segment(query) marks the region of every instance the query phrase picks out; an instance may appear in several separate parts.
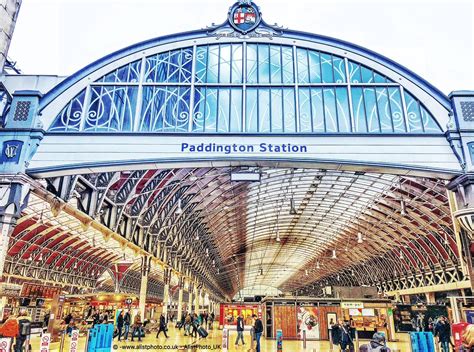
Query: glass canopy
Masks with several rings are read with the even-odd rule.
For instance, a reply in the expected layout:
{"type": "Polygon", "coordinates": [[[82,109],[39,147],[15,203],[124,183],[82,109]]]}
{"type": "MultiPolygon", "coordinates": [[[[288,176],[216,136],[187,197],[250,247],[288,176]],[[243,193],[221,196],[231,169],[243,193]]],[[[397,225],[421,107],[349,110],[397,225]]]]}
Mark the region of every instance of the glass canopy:
{"type": "Polygon", "coordinates": [[[363,133],[437,133],[441,131],[434,119],[421,102],[401,86],[380,73],[359,63],[332,54],[294,46],[267,44],[237,43],[195,46],[161,53],[138,60],[118,68],[90,84],[65,106],[50,127],[51,132],[131,132],[186,133],[363,133]]]}

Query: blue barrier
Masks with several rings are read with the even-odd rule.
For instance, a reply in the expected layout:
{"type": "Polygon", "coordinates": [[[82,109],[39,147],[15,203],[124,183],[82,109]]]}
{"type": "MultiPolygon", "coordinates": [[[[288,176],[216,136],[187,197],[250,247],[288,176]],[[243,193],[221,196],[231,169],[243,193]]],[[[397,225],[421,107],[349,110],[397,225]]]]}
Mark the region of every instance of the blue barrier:
{"type": "Polygon", "coordinates": [[[412,352],[436,352],[433,334],[430,332],[411,332],[410,334],[410,338],[411,342],[412,352]]]}
{"type": "Polygon", "coordinates": [[[112,344],[113,339],[114,325],[112,324],[99,324],[94,327],[90,329],[89,334],[87,348],[87,352],[110,352],[112,344]]]}

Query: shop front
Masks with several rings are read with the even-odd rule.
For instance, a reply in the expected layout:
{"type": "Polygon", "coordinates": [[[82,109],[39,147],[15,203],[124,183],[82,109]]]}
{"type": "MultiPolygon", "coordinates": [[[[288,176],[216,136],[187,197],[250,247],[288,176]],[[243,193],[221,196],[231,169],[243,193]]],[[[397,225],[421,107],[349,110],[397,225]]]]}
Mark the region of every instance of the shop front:
{"type": "Polygon", "coordinates": [[[262,319],[262,310],[261,305],[257,304],[249,304],[225,303],[220,305],[219,325],[224,327],[227,326],[233,327],[236,326],[237,318],[242,314],[244,319],[244,323],[247,327],[252,325],[252,316],[255,315],[262,319]]]}

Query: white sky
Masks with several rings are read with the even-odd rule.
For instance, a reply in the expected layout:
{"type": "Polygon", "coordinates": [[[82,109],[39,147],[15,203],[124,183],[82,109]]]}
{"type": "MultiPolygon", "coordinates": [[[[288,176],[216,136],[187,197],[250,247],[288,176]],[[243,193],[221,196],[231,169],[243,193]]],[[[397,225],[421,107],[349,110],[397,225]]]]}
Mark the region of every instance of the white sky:
{"type": "MultiPolygon", "coordinates": [[[[474,1],[467,0],[257,0],[265,19],[269,24],[277,23],[289,28],[331,36],[358,44],[387,56],[414,71],[447,94],[453,90],[474,89],[474,1]]],[[[91,62],[111,52],[140,41],[166,34],[202,28],[214,22],[221,23],[226,19],[227,11],[234,0],[23,0],[9,55],[24,73],[41,74],[69,75],[91,62]]]]}

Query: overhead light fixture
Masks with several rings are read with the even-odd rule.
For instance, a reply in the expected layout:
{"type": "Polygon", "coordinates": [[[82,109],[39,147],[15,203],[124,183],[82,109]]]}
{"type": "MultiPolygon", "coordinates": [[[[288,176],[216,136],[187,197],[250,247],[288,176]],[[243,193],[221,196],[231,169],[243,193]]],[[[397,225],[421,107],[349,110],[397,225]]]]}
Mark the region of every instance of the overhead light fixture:
{"type": "Polygon", "coordinates": [[[318,261],[316,264],[316,269],[320,269],[320,264],[318,261]]]}
{"type": "Polygon", "coordinates": [[[236,181],[259,182],[261,179],[261,174],[258,172],[240,172],[236,173],[231,173],[231,181],[236,181]]]}
{"type": "Polygon", "coordinates": [[[306,269],[305,271],[305,275],[308,276],[308,270],[306,269]]]}
{"type": "Polygon", "coordinates": [[[362,242],[363,244],[363,236],[361,232],[358,232],[358,233],[357,237],[358,235],[357,243],[361,244],[362,242]]]}
{"type": "Polygon", "coordinates": [[[32,255],[30,254],[32,253],[30,253],[27,259],[28,262],[31,262],[33,259],[32,255]]]}
{"type": "Polygon", "coordinates": [[[209,250],[210,249],[206,248],[206,256],[210,257],[209,256],[209,250]]]}
{"type": "Polygon", "coordinates": [[[178,200],[177,208],[175,212],[177,214],[181,214],[183,212],[182,207],[182,201],[183,200],[179,199],[178,200]]]}
{"type": "Polygon", "coordinates": [[[445,232],[444,244],[447,246],[449,245],[448,236],[445,232]]]}
{"type": "Polygon", "coordinates": [[[200,237],[199,238],[199,233],[200,232],[196,231],[196,235],[195,240],[198,241],[199,241],[200,237]]]}
{"type": "Polygon", "coordinates": [[[292,215],[297,215],[297,212],[295,207],[294,200],[292,197],[290,200],[290,210],[289,214],[292,215]]]}
{"type": "Polygon", "coordinates": [[[403,260],[404,259],[404,255],[402,250],[400,248],[400,252],[399,259],[403,260]]]}
{"type": "Polygon", "coordinates": [[[355,276],[354,270],[352,270],[351,273],[352,276],[355,276]]]}
{"type": "Polygon", "coordinates": [[[337,259],[336,252],[335,248],[332,252],[332,257],[330,258],[334,259],[337,259]]]}
{"type": "Polygon", "coordinates": [[[43,256],[41,252],[37,260],[39,262],[41,262],[43,260],[43,256]]]}
{"type": "Polygon", "coordinates": [[[215,266],[215,260],[213,259],[212,261],[212,265],[215,266]]]}
{"type": "Polygon", "coordinates": [[[263,269],[261,268],[260,267],[258,276],[263,276],[263,269]]]}
{"type": "Polygon", "coordinates": [[[78,265],[76,261],[74,264],[74,269],[77,269],[78,267],[78,265]]]}
{"type": "Polygon", "coordinates": [[[281,242],[281,240],[280,235],[278,229],[277,231],[276,238],[276,242],[281,242]]]}
{"type": "Polygon", "coordinates": [[[400,213],[402,216],[406,216],[407,215],[407,211],[405,201],[402,199],[400,202],[400,213]]]}
{"type": "Polygon", "coordinates": [[[337,281],[340,281],[340,275],[338,273],[337,277],[337,281]]]}
{"type": "Polygon", "coordinates": [[[217,274],[220,274],[220,270],[221,269],[217,268],[217,274]]]}

